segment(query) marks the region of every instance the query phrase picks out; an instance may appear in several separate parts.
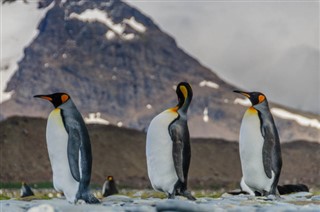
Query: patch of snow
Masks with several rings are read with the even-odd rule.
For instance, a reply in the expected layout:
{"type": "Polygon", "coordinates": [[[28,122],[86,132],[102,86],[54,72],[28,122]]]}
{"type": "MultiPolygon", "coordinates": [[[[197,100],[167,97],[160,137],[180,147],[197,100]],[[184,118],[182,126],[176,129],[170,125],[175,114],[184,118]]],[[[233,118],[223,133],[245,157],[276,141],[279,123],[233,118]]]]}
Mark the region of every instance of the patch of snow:
{"type": "Polygon", "coordinates": [[[1,103],[10,99],[12,95],[13,91],[7,92],[3,92],[6,88],[7,84],[18,68],[18,63],[24,56],[23,51],[25,47],[29,45],[38,34],[37,27],[44,16],[48,10],[54,6],[54,1],[47,7],[43,9],[38,9],[38,1],[28,1],[27,4],[22,1],[18,1],[8,4],[1,4],[1,51],[0,58],[1,62],[0,73],[0,103],[1,103]]]}
{"type": "Polygon", "coordinates": [[[251,103],[249,99],[245,98],[246,99],[237,98],[234,100],[234,104],[239,104],[245,106],[251,106],[251,103]]]}
{"type": "Polygon", "coordinates": [[[206,108],[205,106],[203,113],[203,121],[206,123],[209,121],[208,110],[207,106],[206,108]]]}
{"type": "Polygon", "coordinates": [[[152,105],[151,104],[147,104],[146,107],[148,109],[152,109],[152,105]]]}
{"type": "Polygon", "coordinates": [[[80,14],[75,13],[71,13],[69,17],[72,19],[77,19],[86,22],[99,22],[105,25],[109,28],[116,33],[121,35],[124,32],[125,28],[122,23],[116,24],[114,23],[111,18],[109,18],[107,13],[105,11],[101,10],[94,8],[96,9],[88,9],[83,12],[80,14]]]}
{"type": "Polygon", "coordinates": [[[123,123],[121,121],[117,123],[118,128],[119,127],[122,127],[123,125],[123,123]]]}
{"type": "Polygon", "coordinates": [[[115,38],[116,36],[116,35],[112,30],[108,30],[106,34],[106,38],[109,40],[111,40],[115,38]]]}
{"type": "Polygon", "coordinates": [[[135,35],[133,33],[127,34],[123,33],[122,38],[124,38],[126,40],[130,40],[134,39],[135,35]]]}
{"type": "Polygon", "coordinates": [[[139,32],[144,33],[146,31],[146,27],[142,24],[136,21],[135,18],[136,17],[132,17],[129,19],[124,19],[124,23],[126,23],[132,27],[134,29],[139,32]]]}
{"type": "Polygon", "coordinates": [[[218,89],[219,87],[219,85],[211,81],[208,81],[204,80],[200,82],[199,85],[201,87],[202,87],[206,86],[211,88],[218,89]]]}
{"type": "Polygon", "coordinates": [[[79,0],[81,1],[77,2],[77,5],[81,6],[87,1],[85,0],[79,0]]]}
{"type": "Polygon", "coordinates": [[[63,59],[66,59],[67,58],[67,54],[65,53],[63,53],[62,56],[63,59]]]}
{"type": "Polygon", "coordinates": [[[224,103],[228,103],[230,101],[228,99],[224,99],[224,103]]]}
{"type": "Polygon", "coordinates": [[[86,22],[99,22],[105,25],[110,29],[106,34],[106,38],[109,39],[113,39],[115,36],[115,34],[118,34],[121,38],[126,40],[130,40],[134,39],[135,35],[133,33],[129,33],[129,34],[124,33],[126,26],[126,24],[130,25],[132,28],[138,32],[144,32],[146,31],[146,27],[142,24],[136,21],[134,17],[132,17],[129,19],[124,19],[121,23],[115,24],[111,18],[108,15],[106,11],[101,10],[94,8],[96,9],[88,9],[83,12],[80,14],[74,13],[74,12],[69,15],[69,18],[73,19],[77,19],[86,22]]]}
{"type": "Polygon", "coordinates": [[[117,78],[114,74],[112,77],[112,80],[116,80],[117,78]]]}
{"type": "Polygon", "coordinates": [[[274,116],[284,119],[293,120],[297,122],[299,124],[303,126],[309,127],[313,127],[319,129],[320,129],[320,124],[319,120],[315,119],[311,119],[304,116],[292,113],[283,109],[277,108],[272,108],[271,111],[274,116]]]}
{"type": "Polygon", "coordinates": [[[46,68],[48,68],[50,66],[49,63],[45,63],[44,66],[46,68]]]}
{"type": "Polygon", "coordinates": [[[171,87],[175,90],[178,88],[176,87],[178,86],[174,85],[171,87]]]}
{"type": "Polygon", "coordinates": [[[101,117],[101,113],[99,112],[95,113],[89,113],[89,117],[85,117],[84,120],[86,124],[98,124],[109,125],[110,123],[110,122],[102,118],[101,117]]]}

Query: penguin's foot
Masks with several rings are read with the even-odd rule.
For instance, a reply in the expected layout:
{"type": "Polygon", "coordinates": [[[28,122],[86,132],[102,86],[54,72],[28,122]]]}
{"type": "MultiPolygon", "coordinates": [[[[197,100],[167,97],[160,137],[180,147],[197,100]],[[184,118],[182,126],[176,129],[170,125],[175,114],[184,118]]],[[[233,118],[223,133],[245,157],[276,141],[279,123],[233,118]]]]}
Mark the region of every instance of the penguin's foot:
{"type": "Polygon", "coordinates": [[[86,203],[91,204],[99,204],[100,202],[94,195],[88,192],[89,193],[82,194],[80,198],[77,199],[80,200],[84,200],[86,203]]]}
{"type": "Polygon", "coordinates": [[[168,194],[168,199],[175,199],[175,193],[170,194],[169,192],[168,194]]]}
{"type": "Polygon", "coordinates": [[[181,192],[181,195],[185,197],[189,200],[194,201],[197,199],[193,196],[192,195],[189,191],[185,190],[186,191],[181,192]]]}

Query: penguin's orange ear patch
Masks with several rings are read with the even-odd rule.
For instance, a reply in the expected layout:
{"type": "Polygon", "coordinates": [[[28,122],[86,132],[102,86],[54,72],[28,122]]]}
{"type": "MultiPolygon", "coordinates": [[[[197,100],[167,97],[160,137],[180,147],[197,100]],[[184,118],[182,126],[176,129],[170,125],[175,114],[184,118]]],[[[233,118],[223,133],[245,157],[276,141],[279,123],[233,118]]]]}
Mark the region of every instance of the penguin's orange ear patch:
{"type": "Polygon", "coordinates": [[[259,103],[263,102],[265,100],[265,96],[263,95],[259,95],[258,99],[259,97],[259,103]]]}
{"type": "Polygon", "coordinates": [[[63,103],[65,103],[69,98],[70,97],[66,94],[63,94],[61,97],[62,104],[63,103]]]}

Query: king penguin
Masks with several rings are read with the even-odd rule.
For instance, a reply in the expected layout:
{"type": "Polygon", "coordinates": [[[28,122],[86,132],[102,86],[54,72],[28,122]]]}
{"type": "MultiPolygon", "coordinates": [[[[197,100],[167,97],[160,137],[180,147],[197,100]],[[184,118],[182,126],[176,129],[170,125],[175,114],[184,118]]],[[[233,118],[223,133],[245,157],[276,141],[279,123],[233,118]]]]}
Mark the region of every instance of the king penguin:
{"type": "Polygon", "coordinates": [[[117,190],[115,181],[114,180],[113,176],[108,176],[106,180],[103,185],[102,190],[102,196],[105,197],[116,194],[118,194],[118,190],[117,190]]]}
{"type": "Polygon", "coordinates": [[[43,95],[37,95],[33,97],[44,99],[49,101],[54,105],[55,109],[50,114],[47,122],[46,137],[48,152],[53,174],[53,180],[54,188],[58,191],[63,192],[67,200],[72,203],[76,203],[80,199],[85,201],[87,203],[99,203],[99,200],[89,191],[90,177],[91,179],[92,160],[91,145],[88,132],[82,117],[69,95],[65,93],[53,93],[55,94],[43,95]]]}
{"type": "Polygon", "coordinates": [[[252,106],[248,108],[243,117],[240,128],[239,147],[242,171],[243,175],[241,182],[241,188],[253,195],[257,193],[266,196],[271,194],[276,196],[277,192],[277,186],[279,179],[282,166],[282,162],[279,135],[269,108],[267,99],[265,95],[259,92],[245,92],[236,90],[234,92],[242,94],[250,100],[252,104],[252,106]]]}
{"type": "Polygon", "coordinates": [[[158,191],[165,192],[170,199],[175,198],[175,195],[181,195],[186,197],[190,200],[196,200],[187,189],[187,181],[191,155],[191,151],[188,126],[187,123],[187,111],[192,99],[193,93],[190,85],[186,82],[182,82],[177,85],[176,91],[179,102],[175,107],[165,110],[152,119],[147,132],[146,151],[148,175],[153,188],[158,191]]]}
{"type": "Polygon", "coordinates": [[[28,184],[24,182],[22,182],[22,185],[20,191],[20,197],[24,198],[22,197],[34,196],[34,194],[32,190],[28,184]]]}

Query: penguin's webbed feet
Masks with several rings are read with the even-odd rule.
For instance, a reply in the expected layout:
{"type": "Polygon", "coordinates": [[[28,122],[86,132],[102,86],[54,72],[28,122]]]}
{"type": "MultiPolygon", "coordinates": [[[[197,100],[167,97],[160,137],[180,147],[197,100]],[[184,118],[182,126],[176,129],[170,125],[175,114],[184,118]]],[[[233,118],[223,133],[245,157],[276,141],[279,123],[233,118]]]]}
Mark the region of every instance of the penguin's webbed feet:
{"type": "Polygon", "coordinates": [[[189,191],[185,190],[186,191],[181,192],[181,195],[187,198],[188,200],[195,201],[196,199],[189,191]]]}
{"type": "Polygon", "coordinates": [[[175,199],[175,192],[171,193],[173,194],[168,193],[168,199],[175,199]]]}
{"type": "Polygon", "coordinates": [[[79,200],[83,200],[88,204],[100,204],[100,200],[97,199],[93,194],[88,192],[89,193],[82,194],[79,198],[77,197],[78,202],[79,200]]]}

